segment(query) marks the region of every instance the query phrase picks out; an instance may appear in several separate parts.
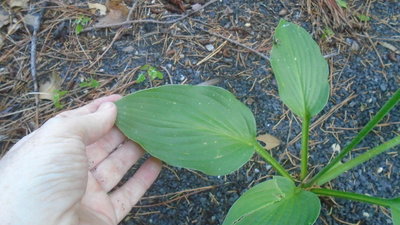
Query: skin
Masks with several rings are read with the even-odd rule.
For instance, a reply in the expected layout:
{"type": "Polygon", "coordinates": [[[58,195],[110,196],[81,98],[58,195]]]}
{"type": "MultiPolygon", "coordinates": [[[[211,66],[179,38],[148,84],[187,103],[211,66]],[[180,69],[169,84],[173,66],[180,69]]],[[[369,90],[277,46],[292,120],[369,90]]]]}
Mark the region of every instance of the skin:
{"type": "Polygon", "coordinates": [[[161,169],[161,162],[155,158],[151,158],[144,162],[134,175],[123,185],[113,190],[126,172],[144,153],[143,149],[131,141],[126,140],[125,136],[114,126],[117,110],[113,102],[121,98],[118,94],[98,99],[88,105],[69,111],[64,112],[49,120],[40,128],[22,139],[10,149],[0,161],[0,224],[5,225],[44,225],[116,225],[124,218],[156,179],[161,169]]]}

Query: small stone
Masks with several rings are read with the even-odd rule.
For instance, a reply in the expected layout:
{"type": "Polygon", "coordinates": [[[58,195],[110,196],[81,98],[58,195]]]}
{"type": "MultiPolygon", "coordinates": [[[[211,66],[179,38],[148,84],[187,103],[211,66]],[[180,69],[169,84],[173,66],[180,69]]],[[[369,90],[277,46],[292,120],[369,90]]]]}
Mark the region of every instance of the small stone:
{"type": "Polygon", "coordinates": [[[245,23],[244,27],[245,26],[246,27],[250,27],[251,25],[251,23],[245,23]]]}
{"type": "Polygon", "coordinates": [[[389,54],[388,52],[388,58],[393,62],[397,62],[398,61],[395,53],[394,52],[390,52],[389,54]]]}
{"type": "Polygon", "coordinates": [[[368,103],[372,103],[373,99],[371,98],[370,97],[367,101],[368,103]]]}
{"type": "Polygon", "coordinates": [[[288,10],[285,8],[283,8],[283,9],[279,11],[278,15],[280,16],[284,16],[288,14],[288,10]]]}
{"type": "Polygon", "coordinates": [[[102,68],[98,70],[100,71],[98,72],[104,72],[105,71],[104,68],[102,68]]]}
{"type": "Polygon", "coordinates": [[[377,170],[378,175],[379,174],[383,172],[383,168],[381,167],[380,166],[377,170]]]}
{"type": "Polygon", "coordinates": [[[211,52],[212,51],[215,49],[213,45],[211,44],[207,44],[205,47],[207,50],[211,52]]]}
{"type": "Polygon", "coordinates": [[[369,218],[370,217],[369,213],[365,212],[363,212],[363,216],[367,218],[369,218]]]}
{"type": "Polygon", "coordinates": [[[346,38],[346,42],[350,45],[350,49],[353,51],[358,51],[360,48],[359,44],[357,43],[358,42],[350,38],[346,38]]]}
{"type": "Polygon", "coordinates": [[[125,52],[129,53],[134,51],[136,49],[132,46],[128,46],[124,48],[123,47],[122,51],[125,52]]]}
{"type": "Polygon", "coordinates": [[[259,173],[260,172],[259,169],[255,168],[254,171],[255,173],[259,173]]]}
{"type": "Polygon", "coordinates": [[[197,11],[199,11],[202,7],[202,5],[198,3],[197,3],[193,5],[192,6],[192,10],[197,11]]]}
{"type": "Polygon", "coordinates": [[[380,86],[381,91],[385,92],[387,89],[387,84],[385,83],[381,83],[380,86]]]}

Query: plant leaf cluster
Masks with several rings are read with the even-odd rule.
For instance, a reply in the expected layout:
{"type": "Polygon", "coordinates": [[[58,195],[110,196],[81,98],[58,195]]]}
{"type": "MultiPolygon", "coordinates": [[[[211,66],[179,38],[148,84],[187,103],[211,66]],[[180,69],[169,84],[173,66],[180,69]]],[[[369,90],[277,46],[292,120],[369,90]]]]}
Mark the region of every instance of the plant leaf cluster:
{"type": "MultiPolygon", "coordinates": [[[[328,64],[322,55],[319,47],[308,32],[296,24],[281,20],[275,31],[273,47],[271,51],[271,64],[277,81],[280,98],[302,121],[302,140],[300,152],[301,169],[300,174],[292,174],[257,142],[255,118],[249,109],[229,92],[221,88],[212,86],[170,85],[139,91],[127,96],[116,102],[118,109],[116,124],[125,135],[142,146],[147,152],[171,165],[200,171],[209,175],[223,175],[231,173],[239,168],[250,159],[255,152],[265,159],[280,175],[252,187],[239,198],[228,212],[223,225],[312,225],[318,217],[321,205],[318,196],[330,196],[375,204],[390,208],[395,225],[400,225],[400,198],[386,199],[366,195],[323,188],[326,182],[399,144],[400,144],[400,135],[361,154],[345,163],[340,162],[389,112],[400,101],[400,89],[393,95],[350,143],[328,164],[315,175],[308,172],[309,128],[311,119],[320,113],[327,103],[330,91],[328,79],[329,71],[328,64]]],[[[160,74],[152,66],[146,65],[140,69],[146,72],[150,79],[160,78],[160,74]]]]}

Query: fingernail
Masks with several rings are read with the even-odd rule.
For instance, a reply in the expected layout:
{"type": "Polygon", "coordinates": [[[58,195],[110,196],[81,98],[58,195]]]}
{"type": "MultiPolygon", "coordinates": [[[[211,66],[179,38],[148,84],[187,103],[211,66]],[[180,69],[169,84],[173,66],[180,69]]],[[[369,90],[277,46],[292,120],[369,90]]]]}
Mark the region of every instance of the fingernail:
{"type": "Polygon", "coordinates": [[[101,104],[98,110],[108,110],[114,107],[114,104],[111,102],[105,102],[101,104]]]}

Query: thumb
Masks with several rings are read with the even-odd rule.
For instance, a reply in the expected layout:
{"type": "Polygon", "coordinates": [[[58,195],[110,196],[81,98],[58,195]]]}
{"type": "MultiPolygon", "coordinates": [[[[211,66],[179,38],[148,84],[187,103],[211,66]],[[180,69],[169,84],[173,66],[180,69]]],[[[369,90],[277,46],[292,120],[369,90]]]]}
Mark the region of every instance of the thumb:
{"type": "Polygon", "coordinates": [[[52,119],[53,121],[49,121],[52,127],[56,129],[50,129],[56,132],[52,133],[58,137],[75,138],[80,138],[84,144],[88,145],[96,141],[107,133],[114,125],[117,113],[117,109],[114,103],[110,102],[103,102],[94,112],[82,115],[74,115],[68,116],[68,113],[66,116],[60,115],[52,119]]]}

